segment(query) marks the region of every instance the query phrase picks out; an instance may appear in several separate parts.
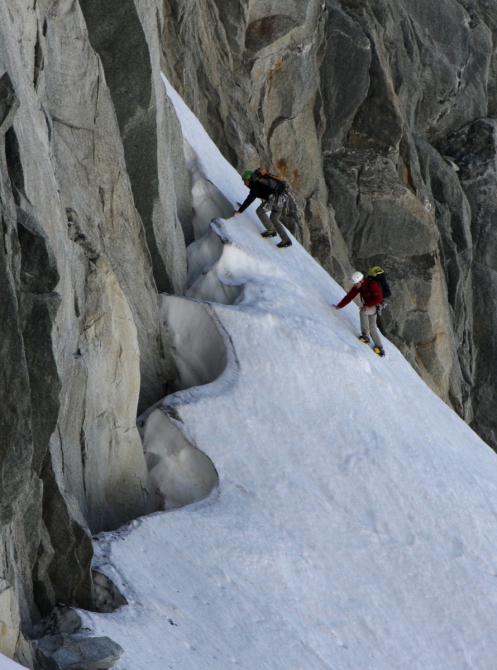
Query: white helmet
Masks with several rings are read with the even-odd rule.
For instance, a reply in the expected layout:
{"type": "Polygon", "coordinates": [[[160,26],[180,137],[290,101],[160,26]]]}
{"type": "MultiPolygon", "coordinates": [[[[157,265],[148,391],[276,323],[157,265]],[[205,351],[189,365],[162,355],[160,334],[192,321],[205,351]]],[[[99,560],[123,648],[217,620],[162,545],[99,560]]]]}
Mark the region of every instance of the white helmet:
{"type": "Polygon", "coordinates": [[[360,272],[357,271],[352,274],[351,279],[352,283],[356,284],[362,280],[364,279],[364,275],[360,272]]]}

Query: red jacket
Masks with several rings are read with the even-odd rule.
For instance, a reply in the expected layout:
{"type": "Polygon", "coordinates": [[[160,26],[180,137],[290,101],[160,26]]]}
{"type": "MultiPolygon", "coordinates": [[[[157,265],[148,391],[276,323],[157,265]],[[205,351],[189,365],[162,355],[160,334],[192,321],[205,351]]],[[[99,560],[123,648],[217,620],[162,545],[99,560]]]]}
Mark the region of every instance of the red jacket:
{"type": "Polygon", "coordinates": [[[349,304],[359,293],[364,306],[369,308],[381,304],[383,300],[383,296],[380,284],[375,279],[366,278],[359,289],[355,285],[352,288],[337,306],[339,309],[349,304]]]}

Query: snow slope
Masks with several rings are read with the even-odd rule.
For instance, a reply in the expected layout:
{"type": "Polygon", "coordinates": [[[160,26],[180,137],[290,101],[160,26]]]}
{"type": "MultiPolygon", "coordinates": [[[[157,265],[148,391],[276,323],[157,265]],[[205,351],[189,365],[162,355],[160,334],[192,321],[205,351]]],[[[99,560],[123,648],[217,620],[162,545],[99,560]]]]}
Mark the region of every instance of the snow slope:
{"type": "MultiPolygon", "coordinates": [[[[204,502],[137,520],[121,530],[103,535],[96,544],[97,563],[118,585],[130,603],[109,616],[83,613],[85,624],[96,635],[108,635],[126,650],[117,667],[128,670],[221,670],[236,667],[246,670],[360,670],[495,669],[497,661],[497,456],[449,408],[434,395],[388,341],[384,360],[358,341],[358,308],[352,304],[339,313],[329,307],[345,293],[298,244],[279,251],[274,240],[262,240],[254,204],[244,215],[216,220],[197,245],[206,265],[193,286],[217,296],[219,281],[244,288],[233,304],[212,303],[230,352],[226,369],[215,382],[180,391],[164,400],[164,407],[175,406],[177,428],[214,462],[220,484],[204,502]],[[212,231],[225,242],[211,258],[212,231]]],[[[245,197],[246,189],[178,96],[168,88],[190,147],[197,176],[196,210],[208,207],[214,192],[198,175],[205,175],[233,205],[245,197]]]]}
{"type": "Polygon", "coordinates": [[[2,654],[0,654],[0,670],[18,670],[23,667],[19,664],[8,658],[2,654]]]}

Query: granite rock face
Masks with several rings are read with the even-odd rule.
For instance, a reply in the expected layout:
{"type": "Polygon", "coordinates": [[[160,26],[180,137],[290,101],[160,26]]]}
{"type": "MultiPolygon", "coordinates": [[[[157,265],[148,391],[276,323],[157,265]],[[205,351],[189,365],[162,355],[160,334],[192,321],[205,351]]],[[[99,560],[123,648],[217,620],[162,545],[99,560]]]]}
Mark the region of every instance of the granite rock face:
{"type": "Polygon", "coordinates": [[[319,67],[326,15],[320,2],[280,1],[271,5],[265,2],[226,2],[210,0],[167,0],[164,4],[163,67],[171,82],[200,119],[225,156],[241,171],[263,165],[276,171],[292,185],[290,214],[283,222],[307,247],[327,270],[343,278],[350,269],[347,252],[335,220],[333,209],[327,204],[327,191],[323,173],[320,139],[316,121],[320,79],[319,67]]]}
{"type": "Polygon", "coordinates": [[[202,0],[200,11],[195,12],[196,3],[166,0],[162,58],[169,77],[200,118],[222,151],[240,170],[261,164],[282,174],[293,186],[293,208],[287,225],[316,258],[348,290],[350,268],[379,264],[386,268],[394,293],[382,320],[382,327],[428,384],[462,416],[478,430],[496,448],[492,427],[492,374],[484,362],[478,367],[474,325],[482,319],[492,328],[480,302],[476,303],[473,289],[475,266],[474,216],[489,222],[488,213],[477,214],[456,162],[443,150],[445,138],[469,123],[496,113],[496,57],[497,3],[484,0],[361,0],[315,0],[305,4],[284,0],[269,4],[262,0],[202,0]]]}
{"type": "MultiPolygon", "coordinates": [[[[472,420],[476,397],[474,391],[480,383],[475,367],[474,324],[478,318],[478,307],[474,304],[471,286],[475,267],[472,231],[472,208],[457,176],[457,165],[447,160],[440,144],[446,136],[471,120],[484,116],[493,101],[489,94],[494,58],[495,5],[481,2],[375,2],[360,4],[346,1],[330,4],[329,20],[332,26],[346,24],[362,31],[370,44],[372,56],[369,68],[369,86],[361,103],[345,122],[333,110],[327,126],[340,128],[340,132],[323,138],[330,199],[352,255],[353,263],[364,266],[377,260],[389,270],[394,286],[392,309],[385,313],[384,328],[427,382],[468,421],[472,420]],[[343,191],[343,159],[356,164],[357,177],[356,204],[343,191]],[[362,234],[379,238],[379,246],[366,254],[354,247],[353,237],[359,221],[367,219],[362,234]],[[371,168],[371,161],[390,162],[390,180],[381,178],[381,170],[371,168]],[[387,182],[397,182],[397,194],[387,202],[383,194],[387,182]],[[365,170],[369,173],[367,183],[376,182],[363,198],[365,170]],[[357,152],[365,152],[366,156],[357,160],[357,152]],[[431,243],[426,226],[431,227],[431,243]]],[[[359,56],[353,52],[351,60],[359,65],[359,56]]],[[[329,79],[326,85],[335,91],[335,82],[329,79]]],[[[338,76],[342,90],[346,83],[343,76],[338,76]]]]}
{"type": "Polygon", "coordinates": [[[497,422],[494,409],[497,398],[496,376],[497,372],[497,362],[494,339],[497,309],[497,231],[496,227],[497,197],[497,123],[495,119],[477,119],[444,139],[439,146],[440,151],[452,158],[459,167],[459,179],[471,208],[470,233],[472,241],[472,256],[471,281],[474,324],[472,330],[473,368],[474,389],[472,394],[474,419],[471,426],[492,446],[497,445],[497,422]]]}
{"type": "MultiPolygon", "coordinates": [[[[94,606],[91,570],[92,550],[91,533],[116,527],[133,518],[157,509],[147,486],[147,470],[135,415],[163,397],[177,375],[171,355],[161,338],[158,299],[159,290],[182,294],[186,278],[185,246],[182,226],[189,217],[188,181],[178,123],[163,91],[156,47],[159,37],[151,4],[130,2],[125,15],[134,41],[126,46],[140,55],[121,79],[112,68],[112,59],[131,61],[114,39],[98,32],[98,11],[90,3],[41,1],[12,3],[0,0],[0,209],[3,243],[0,250],[0,286],[2,317],[2,358],[0,391],[3,403],[0,436],[2,550],[0,560],[5,587],[5,635],[0,637],[0,650],[32,666],[23,636],[41,616],[47,615],[57,602],[89,608],[94,606]]],[[[103,22],[121,31],[119,13],[124,3],[116,3],[115,22],[103,22]]]]}

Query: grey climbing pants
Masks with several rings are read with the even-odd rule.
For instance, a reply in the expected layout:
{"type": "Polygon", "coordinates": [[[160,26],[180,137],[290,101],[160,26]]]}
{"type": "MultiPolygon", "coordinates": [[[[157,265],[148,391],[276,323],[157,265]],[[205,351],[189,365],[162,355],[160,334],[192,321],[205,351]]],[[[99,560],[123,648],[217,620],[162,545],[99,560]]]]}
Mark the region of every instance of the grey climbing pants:
{"type": "Polygon", "coordinates": [[[268,217],[264,209],[264,202],[256,210],[257,215],[261,222],[267,230],[276,230],[282,240],[289,240],[289,237],[283,225],[280,221],[283,209],[282,208],[274,207],[271,212],[270,217],[268,217]]]}
{"type": "Polygon", "coordinates": [[[360,311],[360,322],[362,334],[366,336],[371,336],[376,347],[383,348],[382,342],[380,336],[377,326],[377,311],[376,307],[372,307],[364,311],[360,311]]]}

